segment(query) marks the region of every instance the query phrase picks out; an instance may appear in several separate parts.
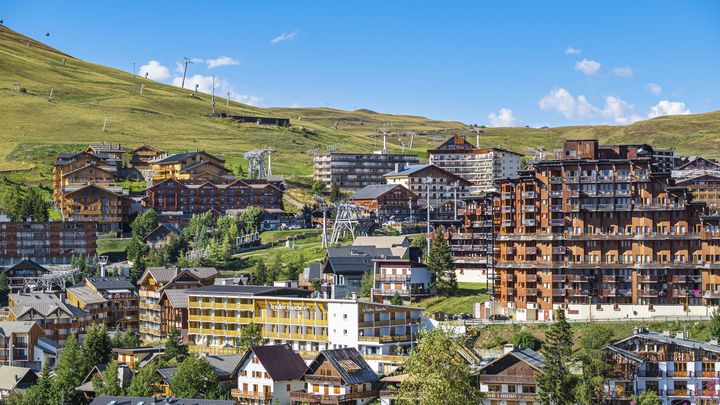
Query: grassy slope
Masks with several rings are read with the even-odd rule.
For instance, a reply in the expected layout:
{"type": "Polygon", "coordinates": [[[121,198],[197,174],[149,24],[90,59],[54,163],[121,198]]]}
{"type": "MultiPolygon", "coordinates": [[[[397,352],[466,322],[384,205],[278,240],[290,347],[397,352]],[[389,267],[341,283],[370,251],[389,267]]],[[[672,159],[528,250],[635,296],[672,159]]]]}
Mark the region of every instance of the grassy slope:
{"type": "Polygon", "coordinates": [[[431,312],[442,312],[451,314],[466,313],[472,314],[474,311],[473,307],[476,302],[485,302],[489,297],[487,290],[488,285],[485,283],[479,283],[459,282],[459,290],[456,295],[449,297],[444,297],[440,296],[429,298],[418,303],[418,306],[422,307],[431,312]]]}
{"type": "MultiPolygon", "coordinates": [[[[392,130],[389,140],[391,152],[400,152],[399,133],[413,131],[420,133],[411,152],[422,156],[426,147],[454,132],[464,132],[473,140],[474,136],[463,123],[432,120],[415,116],[381,114],[366,110],[346,111],[323,108],[303,109],[263,109],[231,102],[229,113],[289,116],[294,127],[288,129],[266,128],[250,124],[238,124],[206,117],[210,110],[210,97],[206,95],[192,96],[193,92],[136,77],[136,86],[145,83],[145,94],[132,93],[132,75],[118,70],[78,60],[6,28],[0,26],[0,112],[0,171],[36,169],[16,178],[28,182],[47,181],[53,156],[58,152],[72,150],[90,142],[113,141],[133,147],[143,143],[151,143],[172,152],[202,148],[227,156],[231,168],[241,164],[243,151],[264,146],[274,146],[278,151],[274,159],[274,172],[287,175],[307,175],[311,173],[311,161],[305,152],[313,147],[322,151],[329,144],[337,145],[340,151],[370,151],[378,148],[381,141],[372,137],[380,127],[392,130]],[[27,93],[13,93],[12,87],[17,81],[27,93]],[[108,118],[107,132],[101,131],[105,114],[108,118]],[[54,87],[53,102],[48,102],[48,92],[54,87]]],[[[652,142],[659,146],[675,146],[681,153],[696,154],[702,152],[711,157],[719,157],[720,112],[697,115],[659,118],[623,127],[596,126],[555,128],[547,130],[528,128],[487,128],[482,135],[482,145],[501,145],[523,153],[528,146],[542,145],[550,149],[559,146],[564,138],[595,137],[607,142],[652,142]]],[[[222,98],[218,103],[220,111],[226,110],[222,98]]]]}

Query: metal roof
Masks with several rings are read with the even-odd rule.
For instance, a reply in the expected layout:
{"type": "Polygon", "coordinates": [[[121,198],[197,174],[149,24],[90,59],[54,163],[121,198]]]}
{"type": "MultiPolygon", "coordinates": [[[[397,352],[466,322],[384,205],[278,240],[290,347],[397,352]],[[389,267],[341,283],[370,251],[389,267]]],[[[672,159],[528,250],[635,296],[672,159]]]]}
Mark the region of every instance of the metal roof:
{"type": "Polygon", "coordinates": [[[286,343],[281,345],[270,345],[254,347],[247,351],[242,358],[241,363],[245,362],[250,353],[254,353],[264,368],[274,381],[284,381],[299,380],[303,375],[307,369],[307,367],[302,357],[298,354],[286,343]]]}
{"type": "Polygon", "coordinates": [[[306,373],[314,372],[321,363],[324,357],[340,375],[343,381],[347,384],[360,384],[377,381],[378,377],[356,348],[342,348],[340,349],[324,350],[319,353],[309,366],[306,373]]]}
{"type": "Polygon", "coordinates": [[[361,189],[355,192],[350,198],[352,200],[373,199],[376,199],[397,187],[401,187],[406,190],[405,187],[399,184],[379,184],[377,185],[368,185],[361,189]]]}

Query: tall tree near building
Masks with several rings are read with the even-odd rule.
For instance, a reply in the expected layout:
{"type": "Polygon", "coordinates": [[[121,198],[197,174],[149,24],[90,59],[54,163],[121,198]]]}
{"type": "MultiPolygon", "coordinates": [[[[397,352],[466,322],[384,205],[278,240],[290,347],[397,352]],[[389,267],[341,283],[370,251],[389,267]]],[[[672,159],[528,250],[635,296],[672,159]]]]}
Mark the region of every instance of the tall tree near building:
{"type": "Polygon", "coordinates": [[[396,402],[402,405],[429,404],[448,405],[478,404],[478,392],[472,382],[471,370],[458,353],[460,342],[452,337],[449,332],[442,328],[437,328],[431,331],[424,331],[420,333],[418,344],[403,367],[408,377],[400,384],[396,402]]]}
{"type": "Polygon", "coordinates": [[[118,375],[119,365],[113,361],[110,361],[105,370],[101,374],[101,376],[95,376],[92,381],[93,387],[97,396],[120,396],[124,394],[124,390],[120,383],[118,375]]]}
{"type": "Polygon", "coordinates": [[[458,284],[455,272],[455,266],[453,261],[449,244],[442,235],[440,231],[436,232],[431,244],[431,248],[427,262],[427,266],[430,272],[434,274],[435,279],[434,283],[438,293],[447,296],[455,294],[458,289],[458,284]]]}
{"type": "Polygon", "coordinates": [[[90,367],[101,364],[106,364],[110,361],[112,352],[112,344],[105,325],[96,325],[90,326],[82,346],[83,355],[85,363],[90,367]]]}
{"type": "Polygon", "coordinates": [[[330,200],[334,203],[339,201],[342,200],[342,195],[338,186],[334,181],[331,185],[331,188],[329,196],[330,200]]]}
{"type": "Polygon", "coordinates": [[[10,291],[9,282],[7,275],[4,271],[0,271],[0,305],[4,306],[8,306],[8,296],[10,291]]]}
{"type": "Polygon", "coordinates": [[[170,384],[171,391],[178,397],[183,398],[206,398],[216,395],[219,391],[218,379],[214,368],[204,359],[193,353],[187,356],[178,366],[170,384]]]}
{"type": "Polygon", "coordinates": [[[161,376],[157,371],[158,367],[155,362],[151,362],[151,363],[141,368],[135,372],[130,385],[127,390],[127,395],[135,397],[147,397],[154,396],[157,390],[157,386],[161,381],[161,376]]]}
{"type": "Polygon", "coordinates": [[[709,332],[710,338],[715,339],[720,341],[720,307],[715,307],[712,312],[709,327],[709,332]]]}
{"type": "Polygon", "coordinates": [[[175,357],[178,362],[182,362],[189,352],[187,345],[183,343],[182,338],[179,332],[174,326],[170,331],[167,338],[165,345],[165,351],[164,356],[167,361],[175,357]]]}
{"type": "Polygon", "coordinates": [[[573,335],[570,326],[567,321],[563,310],[555,310],[555,322],[548,329],[541,351],[545,358],[545,365],[537,377],[539,392],[539,400],[544,405],[569,405],[574,403],[573,378],[569,370],[568,365],[572,359],[573,335]]]}
{"type": "Polygon", "coordinates": [[[53,391],[53,399],[50,403],[58,403],[71,404],[80,403],[80,392],[74,389],[81,384],[89,369],[85,361],[85,356],[74,335],[71,334],[67,339],[64,346],[60,351],[59,356],[55,370],[55,377],[52,381],[53,391]]]}
{"type": "Polygon", "coordinates": [[[614,335],[613,329],[609,326],[597,323],[591,323],[581,334],[579,340],[580,347],[575,357],[582,367],[582,379],[576,388],[576,400],[579,405],[591,405],[604,403],[603,393],[604,377],[605,372],[608,371],[609,367],[604,358],[604,348],[613,341],[614,335]]]}
{"type": "Polygon", "coordinates": [[[636,405],[662,405],[663,403],[660,397],[654,391],[650,390],[646,390],[639,395],[632,397],[632,402],[636,405]]]}
{"type": "Polygon", "coordinates": [[[136,258],[129,272],[129,281],[134,285],[136,285],[146,270],[146,266],[145,257],[141,256],[136,258]]]}
{"type": "Polygon", "coordinates": [[[372,271],[368,271],[363,274],[361,280],[360,289],[360,293],[361,297],[369,297],[372,291],[373,286],[374,282],[374,279],[372,271]]]}
{"type": "Polygon", "coordinates": [[[241,352],[249,348],[263,345],[264,341],[262,334],[261,327],[258,325],[251,322],[251,323],[242,327],[239,341],[239,345],[241,349],[241,352]]]}
{"type": "Polygon", "coordinates": [[[129,261],[135,261],[139,258],[144,257],[149,253],[149,248],[142,239],[136,236],[133,236],[130,241],[127,248],[127,257],[129,261]]]}
{"type": "Polygon", "coordinates": [[[42,370],[42,371],[37,382],[23,393],[17,393],[12,395],[5,400],[5,405],[25,405],[48,404],[53,404],[58,403],[57,399],[54,394],[50,370],[46,365],[42,370]]]}
{"type": "Polygon", "coordinates": [[[151,233],[158,225],[158,220],[159,216],[153,209],[149,209],[138,215],[137,216],[130,225],[132,233],[132,236],[142,239],[151,233]]]}

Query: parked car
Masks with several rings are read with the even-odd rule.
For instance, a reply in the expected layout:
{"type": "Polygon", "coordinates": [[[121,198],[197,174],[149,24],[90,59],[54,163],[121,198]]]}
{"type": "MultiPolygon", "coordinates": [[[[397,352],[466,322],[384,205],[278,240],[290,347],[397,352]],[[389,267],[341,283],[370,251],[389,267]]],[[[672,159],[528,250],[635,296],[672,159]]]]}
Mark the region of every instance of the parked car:
{"type": "Polygon", "coordinates": [[[509,320],[508,316],[500,314],[492,314],[489,319],[492,321],[505,321],[509,320]]]}
{"type": "Polygon", "coordinates": [[[287,230],[297,230],[301,229],[301,226],[296,224],[294,224],[286,227],[287,230]]]}

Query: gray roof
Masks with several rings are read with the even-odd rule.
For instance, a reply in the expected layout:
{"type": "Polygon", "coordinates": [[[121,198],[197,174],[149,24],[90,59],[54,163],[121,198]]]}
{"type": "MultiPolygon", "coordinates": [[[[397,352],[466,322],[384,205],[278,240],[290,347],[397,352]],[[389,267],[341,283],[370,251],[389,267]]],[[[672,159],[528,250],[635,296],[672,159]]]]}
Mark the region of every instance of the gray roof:
{"type": "Polygon", "coordinates": [[[177,369],[177,367],[166,367],[164,368],[159,368],[158,367],[157,372],[161,375],[165,382],[169,383],[174,375],[177,369]]]}
{"type": "Polygon", "coordinates": [[[273,296],[296,297],[307,297],[312,293],[305,289],[269,286],[241,285],[209,285],[188,290],[188,294],[192,294],[224,295],[222,294],[232,295],[255,296],[273,296]]]}
{"type": "Polygon", "coordinates": [[[86,304],[95,304],[108,302],[108,300],[99,293],[91,288],[87,286],[81,286],[77,287],[70,287],[65,290],[72,293],[86,304]]]}
{"type": "Polygon", "coordinates": [[[395,258],[400,259],[401,257],[394,255],[392,249],[388,248],[379,248],[372,246],[342,246],[338,247],[330,247],[327,253],[328,255],[327,260],[323,265],[323,273],[346,274],[361,274],[373,269],[373,259],[390,258],[395,258]]]}
{"type": "Polygon", "coordinates": [[[230,400],[219,400],[197,399],[189,399],[173,398],[167,402],[165,398],[141,397],[106,396],[101,396],[95,398],[89,405],[151,405],[149,404],[159,405],[234,405],[236,401],[230,400]]]}
{"type": "Polygon", "coordinates": [[[34,373],[30,368],[18,367],[4,365],[0,367],[0,389],[5,390],[13,390],[24,377],[29,373],[34,373]]]}
{"type": "Polygon", "coordinates": [[[59,308],[72,317],[82,317],[88,314],[79,308],[65,302],[53,294],[49,293],[40,293],[34,292],[32,293],[20,293],[10,294],[10,298],[18,305],[8,308],[15,313],[18,318],[27,312],[33,310],[41,315],[46,316],[59,308]]]}
{"type": "Polygon", "coordinates": [[[720,353],[720,345],[703,342],[694,340],[678,338],[661,333],[649,331],[636,332],[633,336],[632,336],[615,343],[614,346],[617,346],[630,340],[639,338],[646,339],[666,344],[671,344],[693,349],[703,350],[711,352],[720,353]]]}
{"type": "Polygon", "coordinates": [[[398,187],[405,189],[402,185],[396,184],[380,184],[376,185],[369,185],[355,192],[349,199],[354,200],[376,199],[395,188],[398,187]]]}
{"type": "Polygon", "coordinates": [[[158,160],[157,160],[152,163],[172,163],[181,161],[194,156],[200,153],[203,153],[207,155],[211,156],[221,162],[225,162],[224,158],[218,156],[212,155],[206,152],[202,151],[196,151],[192,152],[179,153],[170,155],[158,160]]]}
{"type": "Polygon", "coordinates": [[[488,369],[492,367],[497,363],[506,357],[511,356],[517,359],[526,363],[535,369],[539,371],[545,366],[545,359],[543,355],[531,349],[527,348],[516,348],[482,367],[480,372],[483,373],[482,369],[483,370],[488,369]]]}
{"type": "Polygon", "coordinates": [[[210,355],[203,357],[215,370],[217,376],[221,379],[226,379],[236,377],[241,362],[244,356],[239,354],[233,355],[210,355]]]}
{"type": "Polygon", "coordinates": [[[216,268],[212,267],[184,268],[172,267],[151,267],[146,270],[146,274],[150,275],[159,283],[165,284],[175,278],[182,271],[187,271],[201,279],[206,279],[212,277],[217,276],[218,272],[216,268]]]}
{"type": "Polygon", "coordinates": [[[34,348],[41,350],[46,353],[57,354],[60,347],[58,343],[54,340],[44,336],[38,337],[38,342],[34,348]]]}
{"type": "Polygon", "coordinates": [[[87,277],[85,281],[92,285],[98,290],[112,290],[125,289],[134,290],[138,288],[131,283],[131,282],[123,277],[87,277]]]}
{"type": "Polygon", "coordinates": [[[412,165],[406,166],[401,170],[399,172],[394,170],[393,171],[386,174],[384,175],[386,176],[397,175],[410,175],[425,169],[431,166],[433,166],[429,164],[419,164],[415,165],[412,165]]]}
{"type": "Polygon", "coordinates": [[[356,348],[340,348],[342,349],[322,350],[308,367],[308,372],[314,372],[321,363],[322,358],[327,359],[330,363],[338,372],[343,380],[347,384],[359,384],[378,381],[378,377],[356,348]]]}
{"type": "Polygon", "coordinates": [[[186,293],[187,289],[168,289],[163,291],[163,293],[168,299],[173,308],[187,308],[188,306],[187,294],[186,293]]]}
{"type": "Polygon", "coordinates": [[[35,324],[36,326],[36,321],[0,321],[0,335],[7,336],[13,333],[28,333],[35,324]]]}

